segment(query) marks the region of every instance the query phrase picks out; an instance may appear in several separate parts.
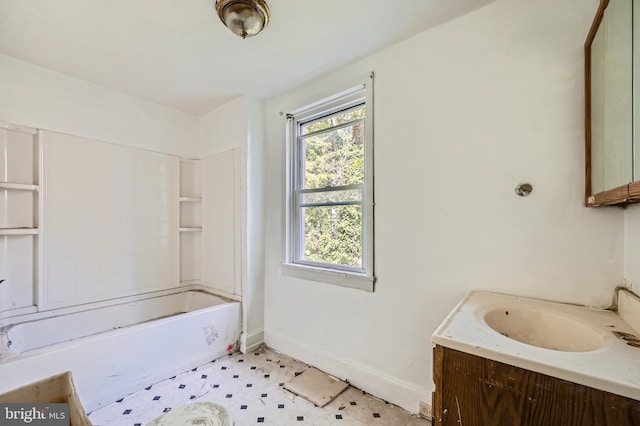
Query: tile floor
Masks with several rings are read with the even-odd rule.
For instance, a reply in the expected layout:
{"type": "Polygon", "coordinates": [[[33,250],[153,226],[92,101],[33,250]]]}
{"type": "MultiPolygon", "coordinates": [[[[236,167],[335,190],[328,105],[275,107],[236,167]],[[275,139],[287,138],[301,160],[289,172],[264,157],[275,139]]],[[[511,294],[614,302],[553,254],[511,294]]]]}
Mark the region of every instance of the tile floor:
{"type": "Polygon", "coordinates": [[[310,367],[287,356],[262,346],[257,350],[248,354],[234,353],[126,396],[112,404],[91,412],[89,418],[95,426],[143,426],[156,417],[174,408],[190,402],[214,402],[224,405],[231,413],[237,426],[268,424],[280,426],[295,425],[308,425],[324,426],[345,425],[426,426],[431,422],[412,415],[406,411],[355,388],[350,387],[324,408],[315,407],[312,403],[285,390],[283,384],[310,367]]]}

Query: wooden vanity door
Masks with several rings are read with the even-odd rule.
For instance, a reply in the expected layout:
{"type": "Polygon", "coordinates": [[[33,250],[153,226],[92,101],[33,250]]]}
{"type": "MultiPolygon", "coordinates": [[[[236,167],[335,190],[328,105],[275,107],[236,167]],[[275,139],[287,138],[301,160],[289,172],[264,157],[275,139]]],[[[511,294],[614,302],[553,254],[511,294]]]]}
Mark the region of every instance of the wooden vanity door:
{"type": "Polygon", "coordinates": [[[434,352],[434,380],[436,389],[433,402],[434,416],[433,425],[470,426],[623,426],[640,425],[640,402],[603,391],[451,349],[436,345],[434,352]]]}

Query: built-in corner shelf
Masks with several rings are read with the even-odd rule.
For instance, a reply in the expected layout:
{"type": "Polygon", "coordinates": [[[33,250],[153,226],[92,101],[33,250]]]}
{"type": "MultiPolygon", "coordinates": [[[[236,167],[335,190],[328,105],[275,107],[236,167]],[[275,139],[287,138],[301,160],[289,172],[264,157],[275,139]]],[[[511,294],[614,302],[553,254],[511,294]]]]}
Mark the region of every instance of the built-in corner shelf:
{"type": "Polygon", "coordinates": [[[1,229],[0,230],[0,235],[38,235],[39,233],[39,229],[35,228],[3,228],[1,229]]]}
{"type": "Polygon", "coordinates": [[[39,189],[39,185],[7,182],[0,182],[0,189],[9,190],[33,191],[38,191],[39,189]]]}
{"type": "Polygon", "coordinates": [[[38,130],[14,125],[0,121],[0,207],[0,260],[0,282],[0,318],[28,313],[38,308],[34,303],[38,299],[38,292],[41,288],[39,270],[42,257],[42,231],[40,227],[43,221],[42,183],[41,138],[38,130]]]}
{"type": "Polygon", "coordinates": [[[178,204],[179,218],[178,228],[179,240],[179,285],[202,284],[202,252],[203,242],[202,211],[203,205],[201,168],[199,160],[181,159],[180,164],[180,176],[178,204]]]}
{"type": "Polygon", "coordinates": [[[179,230],[181,232],[197,232],[202,231],[202,227],[180,227],[179,230]]]}
{"type": "Polygon", "coordinates": [[[180,197],[179,200],[181,202],[188,202],[197,203],[202,202],[202,198],[200,197],[180,197]]]}

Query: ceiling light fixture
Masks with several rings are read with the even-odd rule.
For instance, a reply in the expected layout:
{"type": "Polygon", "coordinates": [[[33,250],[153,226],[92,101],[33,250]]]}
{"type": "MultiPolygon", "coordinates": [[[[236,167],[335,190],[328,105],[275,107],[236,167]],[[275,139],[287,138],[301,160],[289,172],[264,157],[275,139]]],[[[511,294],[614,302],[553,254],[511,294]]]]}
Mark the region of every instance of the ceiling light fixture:
{"type": "Polygon", "coordinates": [[[235,34],[243,38],[254,36],[260,32],[269,22],[269,8],[264,0],[216,0],[215,7],[218,15],[223,23],[235,34]]]}

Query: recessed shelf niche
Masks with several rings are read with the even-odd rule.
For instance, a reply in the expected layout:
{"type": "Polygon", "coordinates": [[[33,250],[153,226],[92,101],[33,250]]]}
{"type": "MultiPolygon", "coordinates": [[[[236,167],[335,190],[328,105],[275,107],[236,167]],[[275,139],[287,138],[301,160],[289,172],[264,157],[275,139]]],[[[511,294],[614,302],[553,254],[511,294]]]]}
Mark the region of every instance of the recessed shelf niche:
{"type": "Polygon", "coordinates": [[[180,180],[179,213],[180,257],[179,261],[180,269],[180,281],[181,285],[202,283],[202,202],[201,169],[199,160],[182,159],[180,163],[180,180]]]}
{"type": "Polygon", "coordinates": [[[40,243],[41,194],[40,187],[41,164],[40,157],[41,148],[37,129],[18,126],[0,121],[0,213],[0,287],[0,318],[35,311],[39,267],[40,243]]]}

